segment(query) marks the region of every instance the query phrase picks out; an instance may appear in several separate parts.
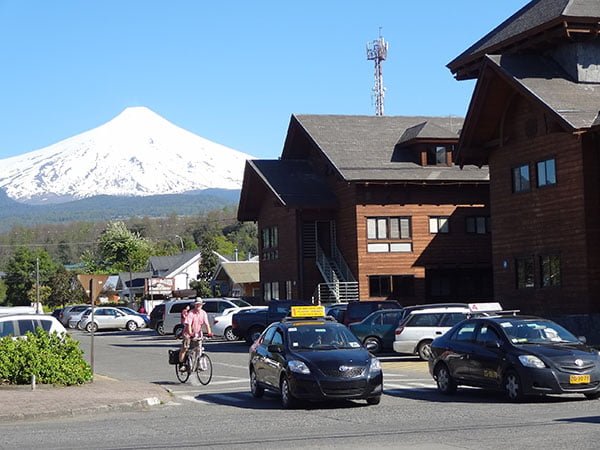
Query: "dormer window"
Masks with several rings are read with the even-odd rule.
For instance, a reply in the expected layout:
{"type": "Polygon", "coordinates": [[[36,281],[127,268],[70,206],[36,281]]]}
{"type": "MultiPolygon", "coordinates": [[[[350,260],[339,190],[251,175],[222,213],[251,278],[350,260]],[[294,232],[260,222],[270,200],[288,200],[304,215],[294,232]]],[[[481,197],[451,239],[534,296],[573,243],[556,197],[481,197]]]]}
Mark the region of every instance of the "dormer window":
{"type": "Polygon", "coordinates": [[[427,165],[448,165],[448,151],[447,147],[443,146],[432,146],[427,148],[427,165]]]}

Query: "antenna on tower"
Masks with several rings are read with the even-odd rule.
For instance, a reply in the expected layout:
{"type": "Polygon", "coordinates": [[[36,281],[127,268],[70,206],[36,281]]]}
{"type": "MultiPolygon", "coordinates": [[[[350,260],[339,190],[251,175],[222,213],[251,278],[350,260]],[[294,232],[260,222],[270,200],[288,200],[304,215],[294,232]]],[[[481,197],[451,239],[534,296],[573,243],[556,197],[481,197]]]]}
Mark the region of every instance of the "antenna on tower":
{"type": "Polygon", "coordinates": [[[371,42],[367,44],[367,60],[375,60],[375,84],[373,90],[373,96],[375,100],[376,112],[376,116],[383,116],[384,112],[384,101],[385,89],[383,85],[383,81],[382,62],[387,58],[388,44],[381,35],[381,26],[379,29],[379,39],[371,42]]]}

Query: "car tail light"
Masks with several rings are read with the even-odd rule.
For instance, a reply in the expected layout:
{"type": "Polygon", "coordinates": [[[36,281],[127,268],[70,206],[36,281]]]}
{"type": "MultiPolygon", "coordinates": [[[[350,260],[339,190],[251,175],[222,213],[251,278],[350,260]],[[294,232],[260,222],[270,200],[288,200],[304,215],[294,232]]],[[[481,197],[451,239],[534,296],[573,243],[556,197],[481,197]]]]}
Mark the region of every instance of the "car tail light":
{"type": "Polygon", "coordinates": [[[395,334],[396,336],[400,335],[403,332],[404,328],[405,327],[401,326],[397,328],[396,327],[395,334]]]}

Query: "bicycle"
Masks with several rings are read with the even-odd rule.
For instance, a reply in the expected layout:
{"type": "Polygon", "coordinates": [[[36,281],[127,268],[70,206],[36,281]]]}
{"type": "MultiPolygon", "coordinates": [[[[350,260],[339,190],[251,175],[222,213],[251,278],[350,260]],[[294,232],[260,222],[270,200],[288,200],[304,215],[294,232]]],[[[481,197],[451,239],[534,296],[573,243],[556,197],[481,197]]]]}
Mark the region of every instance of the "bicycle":
{"type": "Polygon", "coordinates": [[[212,380],[212,363],[210,357],[204,352],[204,348],[202,345],[202,338],[195,338],[191,340],[190,347],[187,352],[185,361],[182,363],[175,364],[175,370],[177,378],[181,383],[185,383],[189,378],[191,373],[195,373],[198,380],[202,385],[206,385],[212,380]]]}

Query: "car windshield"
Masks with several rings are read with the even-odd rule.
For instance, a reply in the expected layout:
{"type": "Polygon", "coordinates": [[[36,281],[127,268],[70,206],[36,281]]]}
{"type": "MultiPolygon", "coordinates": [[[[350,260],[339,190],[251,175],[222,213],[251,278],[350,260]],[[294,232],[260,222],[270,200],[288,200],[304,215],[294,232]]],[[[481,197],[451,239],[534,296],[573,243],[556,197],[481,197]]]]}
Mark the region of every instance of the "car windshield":
{"type": "Polygon", "coordinates": [[[319,350],[342,349],[360,348],[361,344],[353,334],[345,327],[341,325],[335,325],[331,324],[319,324],[311,325],[303,324],[296,327],[290,327],[288,330],[288,339],[290,348],[294,350],[319,350]]]}
{"type": "Polygon", "coordinates": [[[580,341],[571,333],[561,326],[551,321],[545,320],[512,320],[508,319],[498,322],[512,344],[534,344],[557,343],[579,343],[580,341]]]}

